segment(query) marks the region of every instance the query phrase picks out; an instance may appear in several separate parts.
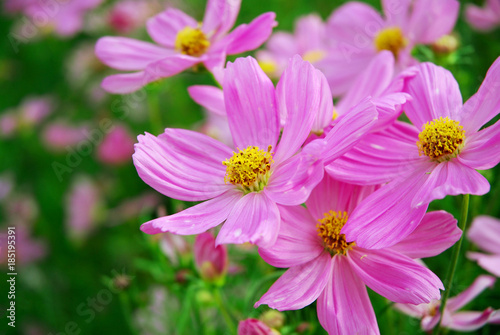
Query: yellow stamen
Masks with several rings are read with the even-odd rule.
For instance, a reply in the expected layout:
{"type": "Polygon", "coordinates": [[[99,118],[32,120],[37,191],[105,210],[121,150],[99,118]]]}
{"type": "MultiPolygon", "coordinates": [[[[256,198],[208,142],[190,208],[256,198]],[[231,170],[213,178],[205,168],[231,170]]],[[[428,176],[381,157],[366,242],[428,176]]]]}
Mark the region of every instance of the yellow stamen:
{"type": "Polygon", "coordinates": [[[271,60],[264,60],[262,61],[258,61],[258,63],[262,70],[268,75],[272,75],[276,72],[277,68],[277,63],[271,60]]]}
{"type": "Polygon", "coordinates": [[[320,50],[314,50],[306,52],[303,56],[303,60],[307,61],[313,64],[323,59],[326,55],[326,54],[324,51],[320,50]]]}
{"type": "Polygon", "coordinates": [[[348,250],[352,249],[356,242],[347,242],[344,234],[341,234],[340,231],[347,221],[348,217],[347,212],[337,211],[339,212],[329,211],[328,213],[324,213],[324,218],[318,220],[317,228],[318,234],[322,239],[325,247],[328,250],[332,256],[338,254],[346,255],[348,250]]]}
{"type": "Polygon", "coordinates": [[[398,27],[390,27],[382,30],[377,33],[374,40],[377,51],[388,50],[392,52],[397,59],[399,51],[407,45],[408,41],[404,36],[402,30],[398,27]]]}
{"type": "Polygon", "coordinates": [[[269,146],[267,152],[255,146],[250,146],[243,150],[239,149],[238,153],[234,152],[232,157],[222,162],[222,164],[226,166],[226,173],[224,181],[238,186],[247,193],[250,192],[259,192],[266,186],[270,175],[271,164],[274,162],[271,150],[272,146],[269,146]]]}
{"type": "Polygon", "coordinates": [[[425,155],[434,160],[440,162],[446,161],[458,155],[464,143],[465,137],[465,132],[459,122],[451,119],[448,117],[441,117],[423,125],[421,133],[419,135],[419,139],[416,144],[419,150],[419,155],[425,155]]]}
{"type": "Polygon", "coordinates": [[[198,57],[205,53],[209,47],[210,43],[206,36],[201,29],[188,26],[178,32],[175,43],[175,49],[184,54],[191,56],[198,57]]]}

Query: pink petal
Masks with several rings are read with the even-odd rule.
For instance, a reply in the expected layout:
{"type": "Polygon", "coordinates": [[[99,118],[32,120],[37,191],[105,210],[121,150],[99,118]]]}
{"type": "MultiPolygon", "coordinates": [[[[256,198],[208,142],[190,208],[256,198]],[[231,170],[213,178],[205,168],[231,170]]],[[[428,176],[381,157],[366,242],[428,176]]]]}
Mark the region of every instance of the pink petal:
{"type": "Polygon", "coordinates": [[[241,0],[208,0],[205,12],[202,29],[209,36],[216,40],[227,33],[233,26],[240,10],[241,0]]]}
{"type": "Polygon", "coordinates": [[[166,129],[165,133],[156,137],[148,133],[138,136],[139,143],[135,145],[135,152],[133,156],[134,163],[140,177],[149,185],[159,192],[173,198],[186,201],[199,201],[208,199],[218,196],[233,187],[224,183],[225,170],[222,161],[232,156],[231,150],[219,142],[205,135],[193,131],[178,129],[166,129]]]}
{"type": "Polygon", "coordinates": [[[384,14],[388,22],[388,26],[406,27],[408,25],[409,13],[412,4],[412,0],[382,0],[382,5],[384,14]]]}
{"type": "Polygon", "coordinates": [[[432,303],[430,304],[420,304],[418,305],[408,304],[394,303],[394,308],[406,314],[415,318],[423,318],[428,312],[429,308],[432,303]]]}
{"type": "Polygon", "coordinates": [[[475,252],[470,252],[466,254],[469,259],[477,261],[479,266],[480,266],[487,271],[498,277],[500,277],[500,255],[488,255],[475,252]]]}
{"type": "Polygon", "coordinates": [[[490,216],[486,216],[482,215],[484,216],[479,216],[474,219],[467,233],[468,239],[478,246],[482,250],[496,254],[500,254],[500,220],[496,218],[490,216]]]}
{"type": "Polygon", "coordinates": [[[155,234],[167,232],[182,235],[192,235],[202,233],[222,223],[227,217],[232,209],[242,197],[242,193],[235,190],[231,190],[213,199],[206,201],[175,214],[168,216],[162,217],[146,222],[141,226],[141,230],[148,234],[155,234]]]}
{"type": "Polygon", "coordinates": [[[411,258],[423,258],[436,256],[451,247],[460,237],[462,232],[457,226],[457,220],[450,214],[444,211],[436,211],[427,213],[414,231],[403,240],[390,248],[411,258]]]}
{"type": "Polygon", "coordinates": [[[459,113],[462,106],[462,99],[458,84],[453,76],[448,70],[430,63],[422,63],[418,68],[419,71],[416,76],[407,80],[404,91],[411,95],[414,99],[405,105],[405,113],[418,130],[422,130],[422,126],[427,122],[444,117],[459,121],[459,113]]]}
{"type": "Polygon", "coordinates": [[[415,304],[428,303],[433,299],[440,299],[440,289],[444,290],[444,287],[438,277],[428,269],[408,257],[398,253],[385,250],[371,250],[359,248],[354,248],[348,252],[348,258],[353,269],[365,284],[379,294],[394,302],[415,304]]]}
{"type": "Polygon", "coordinates": [[[223,116],[226,116],[226,110],[225,108],[223,91],[217,87],[206,85],[196,85],[188,87],[188,92],[192,99],[198,104],[202,106],[212,113],[223,116]]]}
{"type": "Polygon", "coordinates": [[[413,197],[423,182],[423,177],[411,173],[409,177],[394,181],[384,186],[372,194],[362,201],[350,216],[348,221],[342,230],[348,241],[355,241],[358,246],[371,249],[378,249],[391,246],[399,242],[415,230],[425,214],[428,205],[423,205],[419,207],[415,208],[410,205],[413,197]]]}
{"type": "Polygon", "coordinates": [[[479,275],[474,281],[467,289],[456,296],[448,300],[446,308],[453,312],[458,310],[463,307],[474,299],[487,288],[493,288],[496,280],[494,277],[486,275],[479,275]]]}
{"type": "Polygon", "coordinates": [[[390,83],[392,81],[394,73],[394,55],[389,51],[382,51],[377,54],[366,68],[356,78],[351,88],[339,101],[335,106],[341,115],[350,108],[354,106],[363,99],[369,96],[379,96],[390,83]],[[377,77],[377,80],[372,79],[377,77]]]}
{"type": "Polygon", "coordinates": [[[216,240],[217,245],[230,243],[239,244],[249,242],[264,248],[271,247],[275,242],[278,235],[280,224],[280,215],[277,205],[263,193],[258,193],[252,192],[247,194],[242,198],[238,202],[232,209],[227,220],[220,230],[216,240]]]}
{"type": "Polygon", "coordinates": [[[370,194],[374,192],[376,188],[375,186],[359,186],[345,183],[338,181],[326,174],[323,179],[314,189],[306,202],[307,208],[316,221],[324,217],[324,213],[328,213],[330,210],[337,211],[345,211],[350,214],[360,202],[370,194]]]}
{"type": "Polygon", "coordinates": [[[260,67],[255,59],[248,57],[246,58],[238,58],[234,63],[228,63],[225,75],[223,89],[229,125],[233,136],[235,147],[244,149],[248,146],[257,146],[263,150],[267,150],[269,145],[275,150],[279,134],[279,118],[275,96],[275,92],[273,84],[260,67]]]}
{"type": "Polygon", "coordinates": [[[496,122],[495,124],[479,131],[466,138],[466,144],[458,156],[459,161],[472,168],[479,170],[487,170],[497,165],[500,161],[500,122],[496,122]]]}
{"type": "Polygon", "coordinates": [[[494,29],[499,24],[500,20],[500,15],[494,11],[487,7],[483,8],[477,6],[472,4],[467,4],[465,8],[465,17],[467,22],[474,28],[478,30],[487,31],[494,29]]]}
{"type": "Polygon", "coordinates": [[[300,53],[295,42],[295,38],[294,35],[280,31],[278,31],[271,36],[266,44],[266,48],[274,55],[287,59],[296,54],[300,53]]]}
{"type": "Polygon", "coordinates": [[[226,51],[228,55],[233,55],[253,50],[259,47],[271,36],[273,28],[278,24],[275,20],[276,14],[271,12],[260,15],[248,24],[244,24],[240,25],[225,38],[229,41],[226,51]]]}
{"type": "Polygon", "coordinates": [[[310,15],[303,16],[298,19],[295,24],[295,28],[296,44],[300,47],[302,56],[306,51],[316,50],[320,50],[324,49],[325,45],[326,31],[326,26],[322,19],[319,15],[315,14],[308,14],[310,15]]]}
{"type": "Polygon", "coordinates": [[[470,194],[477,195],[483,195],[489,192],[490,187],[489,183],[480,173],[456,160],[452,160],[447,162],[439,163],[430,173],[425,175],[425,181],[413,199],[412,206],[418,206],[422,204],[427,204],[434,200],[443,198],[448,195],[470,194]]]}
{"type": "Polygon", "coordinates": [[[444,35],[451,33],[457,20],[460,6],[458,1],[454,0],[443,0],[439,1],[429,0],[417,0],[419,1],[414,1],[408,29],[408,35],[410,40],[414,43],[428,44],[432,43],[444,35]]]}
{"type": "Polygon", "coordinates": [[[418,137],[418,133],[413,125],[397,121],[394,125],[382,131],[367,135],[354,147],[345,154],[326,167],[326,172],[335,178],[345,182],[364,185],[382,184],[393,180],[399,176],[404,175],[408,173],[408,167],[413,165],[420,160],[416,143],[418,137]]]}
{"type": "Polygon", "coordinates": [[[345,153],[360,141],[363,135],[365,135],[375,123],[377,119],[377,112],[375,107],[369,98],[365,98],[349,110],[349,112],[342,116],[325,138],[327,145],[322,154],[325,165],[329,164],[345,153]]]}
{"type": "Polygon", "coordinates": [[[318,298],[328,282],[332,270],[331,265],[331,256],[327,253],[323,253],[318,257],[311,261],[302,265],[293,267],[286,271],[270,288],[260,299],[254,306],[256,308],[262,304],[266,304],[271,308],[279,310],[279,311],[300,309],[311,304],[318,298]]]}
{"type": "Polygon", "coordinates": [[[379,331],[374,311],[365,286],[350,265],[346,257],[340,256],[335,256],[332,263],[333,269],[331,273],[331,277],[322,293],[319,297],[317,303],[317,308],[318,318],[322,326],[330,334],[348,335],[353,334],[379,334],[379,331]]]}
{"type": "Polygon", "coordinates": [[[193,57],[181,54],[174,54],[152,63],[147,66],[145,76],[149,82],[151,82],[163,78],[169,77],[179,73],[203,61],[205,59],[202,57],[193,57]]]}
{"type": "Polygon", "coordinates": [[[175,42],[178,32],[186,27],[191,27],[196,28],[198,25],[197,21],[180,10],[172,8],[169,8],[163,12],[149,19],[146,24],[148,33],[156,43],[172,48],[175,46],[175,42]]]}
{"type": "Polygon", "coordinates": [[[265,189],[266,194],[277,203],[290,206],[299,205],[305,202],[313,188],[320,182],[324,174],[324,169],[322,161],[313,156],[303,153],[292,157],[274,169],[270,178],[269,183],[265,189]]]}
{"type": "Polygon", "coordinates": [[[281,223],[278,237],[275,244],[270,248],[264,249],[260,247],[259,253],[264,260],[271,265],[277,267],[285,268],[297,266],[311,261],[320,255],[324,250],[321,239],[318,235],[316,225],[317,221],[310,215],[307,209],[301,206],[278,206],[281,217],[281,223]]]}
{"type": "Polygon", "coordinates": [[[477,93],[468,100],[464,105],[460,114],[466,134],[472,133],[476,131],[499,113],[500,107],[500,56],[490,67],[482,84],[477,93]]]}
{"type": "MultiPolygon", "coordinates": [[[[322,78],[325,77],[308,62],[302,60],[299,55],[295,55],[288,63],[288,65],[277,85],[276,92],[277,103],[282,115],[286,115],[285,123],[279,144],[274,156],[275,163],[278,163],[287,158],[295,154],[300,148],[310,134],[312,125],[319,110],[322,92],[322,78]]],[[[333,113],[333,109],[329,112],[333,113]]]]}
{"type": "Polygon", "coordinates": [[[144,71],[139,72],[112,75],[104,78],[101,84],[102,87],[105,91],[116,94],[126,94],[131,93],[138,90],[142,87],[150,83],[152,81],[147,81],[145,77],[144,71]]]}
{"type": "Polygon", "coordinates": [[[96,55],[102,62],[111,67],[120,70],[142,70],[149,64],[172,54],[172,51],[155,45],[154,44],[124,37],[102,37],[97,41],[95,49],[96,55]]]}
{"type": "Polygon", "coordinates": [[[467,332],[479,329],[489,322],[496,311],[490,307],[482,312],[459,312],[452,315],[450,321],[447,325],[447,328],[458,331],[467,332]]]}
{"type": "Polygon", "coordinates": [[[327,80],[325,76],[321,74],[321,81],[320,100],[319,109],[316,116],[312,126],[312,131],[318,133],[323,133],[324,129],[329,126],[332,120],[334,108],[331,91],[327,80]]]}

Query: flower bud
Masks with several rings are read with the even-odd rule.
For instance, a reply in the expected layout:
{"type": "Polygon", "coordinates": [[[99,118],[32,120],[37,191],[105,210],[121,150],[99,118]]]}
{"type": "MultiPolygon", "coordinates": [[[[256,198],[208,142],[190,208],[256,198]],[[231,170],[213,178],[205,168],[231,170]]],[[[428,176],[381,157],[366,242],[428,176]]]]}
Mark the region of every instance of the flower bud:
{"type": "Polygon", "coordinates": [[[202,278],[211,282],[216,281],[224,277],[228,268],[228,256],[226,247],[222,245],[215,247],[215,240],[211,233],[204,233],[197,236],[194,245],[194,257],[196,266],[202,278]]]}

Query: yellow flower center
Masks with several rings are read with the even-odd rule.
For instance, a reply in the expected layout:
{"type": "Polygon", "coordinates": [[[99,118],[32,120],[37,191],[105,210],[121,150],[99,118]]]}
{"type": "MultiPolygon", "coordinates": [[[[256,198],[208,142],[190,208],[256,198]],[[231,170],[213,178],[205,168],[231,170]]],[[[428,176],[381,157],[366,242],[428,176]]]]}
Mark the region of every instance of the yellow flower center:
{"type": "Polygon", "coordinates": [[[419,135],[419,139],[416,144],[419,150],[419,155],[425,155],[434,160],[440,162],[446,161],[458,155],[464,143],[465,137],[465,132],[459,122],[451,119],[448,117],[441,117],[423,125],[422,128],[423,129],[419,135]]]}
{"type": "Polygon", "coordinates": [[[325,247],[330,253],[333,256],[337,254],[346,255],[347,251],[351,249],[355,244],[355,242],[347,242],[344,234],[341,234],[340,231],[347,221],[348,217],[347,212],[337,211],[339,212],[329,211],[328,213],[324,213],[324,218],[318,220],[317,228],[318,234],[322,239],[325,247]]]}
{"type": "Polygon", "coordinates": [[[210,43],[206,36],[201,29],[188,26],[178,32],[175,43],[175,49],[184,54],[191,56],[198,57],[205,53],[205,51],[210,47],[210,43]]]}
{"type": "Polygon", "coordinates": [[[303,60],[307,61],[313,64],[323,59],[326,55],[324,51],[320,50],[313,50],[305,53],[303,57],[303,60]]]}
{"type": "Polygon", "coordinates": [[[266,74],[271,75],[277,70],[277,63],[271,60],[264,60],[262,61],[258,61],[258,63],[261,68],[266,74]]]}
{"type": "Polygon", "coordinates": [[[270,174],[271,164],[274,162],[271,150],[272,146],[269,146],[267,151],[262,150],[255,146],[250,146],[243,150],[239,149],[238,153],[234,152],[232,157],[222,162],[222,164],[226,166],[226,174],[224,179],[225,183],[229,182],[234,185],[238,185],[245,193],[261,191],[267,184],[270,174]]]}
{"type": "Polygon", "coordinates": [[[407,40],[404,36],[402,30],[398,27],[390,27],[382,30],[377,33],[374,40],[377,51],[388,50],[392,52],[397,59],[399,51],[404,48],[407,44],[407,40]]]}

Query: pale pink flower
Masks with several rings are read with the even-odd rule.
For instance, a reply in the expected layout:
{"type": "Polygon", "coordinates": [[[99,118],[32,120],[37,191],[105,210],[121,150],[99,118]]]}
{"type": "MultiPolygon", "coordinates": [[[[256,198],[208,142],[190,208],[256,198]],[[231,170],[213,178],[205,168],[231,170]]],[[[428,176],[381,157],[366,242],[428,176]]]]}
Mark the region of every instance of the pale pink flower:
{"type": "MultiPolygon", "coordinates": [[[[33,238],[28,227],[23,225],[16,225],[12,223],[7,223],[8,228],[14,226],[16,249],[15,260],[16,266],[22,266],[27,265],[45,257],[47,253],[47,246],[44,240],[33,238]]],[[[8,234],[3,232],[0,236],[0,264],[6,265],[8,262],[7,256],[8,240],[8,234]]]]}
{"type": "Polygon", "coordinates": [[[14,111],[9,110],[1,115],[0,116],[0,136],[6,138],[8,138],[12,136],[15,132],[18,126],[18,120],[16,115],[14,111]]]}
{"type": "Polygon", "coordinates": [[[295,23],[295,30],[294,34],[283,32],[275,32],[269,39],[265,46],[265,49],[258,52],[257,57],[259,63],[263,69],[270,77],[279,78],[286,67],[289,59],[298,53],[304,60],[311,62],[314,66],[321,70],[321,60],[325,57],[326,41],[325,24],[320,16],[311,13],[310,15],[299,17],[295,23]]]}
{"type": "Polygon", "coordinates": [[[115,208],[109,210],[107,215],[109,224],[113,225],[121,224],[133,219],[137,220],[141,214],[153,211],[160,203],[160,199],[159,195],[155,192],[144,192],[144,193],[134,197],[125,200],[115,208]]]}
{"type": "Polygon", "coordinates": [[[108,14],[108,24],[117,32],[121,34],[127,34],[145,24],[147,19],[155,14],[156,9],[152,2],[148,0],[127,0],[121,1],[115,3],[108,14]]]}
{"type": "Polygon", "coordinates": [[[101,203],[101,199],[100,192],[97,186],[93,181],[86,177],[78,177],[72,184],[69,192],[66,197],[66,207],[67,211],[66,216],[66,229],[70,238],[79,241],[85,239],[92,231],[98,222],[99,211],[101,203]]]}
{"type": "Polygon", "coordinates": [[[99,144],[97,154],[98,160],[106,164],[113,165],[119,165],[124,164],[130,161],[134,152],[134,140],[130,134],[129,129],[122,125],[115,125],[111,131],[105,135],[103,141],[99,144]]]}
{"type": "Polygon", "coordinates": [[[322,178],[325,163],[331,162],[355,144],[376,120],[375,107],[367,100],[362,102],[337,125],[322,142],[309,148],[311,152],[298,153],[310,132],[311,127],[321,108],[322,96],[331,94],[323,90],[324,76],[297,55],[290,62],[276,89],[252,57],[237,59],[234,64],[228,63],[224,81],[223,90],[229,125],[237,153],[221,143],[205,135],[182,129],[168,129],[157,138],[149,134],[140,136],[133,159],[140,177],[158,191],[170,197],[186,201],[207,201],[176,214],[147,222],[140,227],[145,233],[154,234],[168,231],[184,235],[199,234],[225,221],[217,237],[217,244],[250,242],[262,246],[269,246],[274,243],[279,229],[280,219],[277,204],[298,205],[306,200],[311,190],[322,178]],[[280,135],[280,115],[286,115],[283,131],[280,135]]]}
{"type": "Polygon", "coordinates": [[[498,277],[500,277],[500,220],[496,218],[488,216],[478,216],[473,221],[467,233],[468,239],[488,254],[485,254],[477,252],[468,252],[467,255],[468,258],[475,261],[484,269],[498,277]]]}
{"type": "Polygon", "coordinates": [[[363,71],[376,54],[382,50],[389,50],[393,53],[397,61],[397,71],[401,70],[416,62],[410,54],[413,47],[418,44],[430,44],[452,31],[459,13],[459,2],[455,0],[381,0],[384,13],[384,18],[373,7],[360,2],[352,1],[336,9],[328,19],[326,33],[330,40],[330,45],[325,57],[321,62],[321,68],[328,79],[334,96],[343,95],[352,85],[358,74],[363,71]]]}
{"type": "Polygon", "coordinates": [[[46,96],[31,96],[22,100],[19,106],[8,110],[8,111],[0,116],[0,136],[7,137],[11,136],[17,131],[25,127],[30,128],[41,123],[45,118],[51,114],[54,108],[54,103],[53,98],[46,96]]]}
{"type": "Polygon", "coordinates": [[[167,257],[172,264],[177,266],[179,263],[179,258],[184,255],[188,254],[190,250],[190,246],[186,240],[184,236],[177,235],[169,233],[161,234],[161,238],[159,242],[160,247],[162,251],[167,257]]]}
{"type": "Polygon", "coordinates": [[[363,223],[356,226],[347,225],[343,231],[349,239],[355,239],[360,247],[385,247],[398,242],[414,229],[431,201],[450,195],[469,194],[482,195],[488,192],[490,188],[488,181],[476,170],[485,170],[494,167],[500,160],[500,122],[481,130],[481,128],[498,114],[500,110],[500,58],[490,68],[477,93],[463,104],[458,84],[449,71],[430,63],[424,63],[418,66],[418,73],[415,77],[407,79],[404,90],[414,98],[404,106],[405,112],[413,125],[397,121],[393,126],[379,132],[368,135],[352,150],[327,169],[328,173],[343,181],[360,184],[377,184],[391,182],[367,199],[362,207],[356,215],[363,223]],[[390,214],[386,213],[376,217],[371,214],[373,209],[382,204],[386,206],[400,206],[402,210],[390,214]],[[378,242],[374,242],[373,234],[378,235],[378,242]],[[367,244],[369,240],[376,244],[367,244]],[[410,220],[409,211],[413,215],[410,220]]]}
{"type": "Polygon", "coordinates": [[[170,8],[147,21],[147,29],[150,36],[158,45],[123,37],[103,37],[96,43],[96,53],[103,63],[113,68],[124,71],[139,71],[130,73],[112,75],[104,79],[102,85],[105,90],[112,93],[129,93],[137,90],[147,84],[162,78],[170,77],[198,64],[203,63],[206,68],[212,72],[215,68],[224,66],[226,55],[238,54],[258,48],[270,35],[275,24],[275,13],[264,13],[247,25],[241,25],[228,34],[234,24],[240,8],[241,0],[208,0],[205,16],[201,25],[196,20],[179,10],[170,8]]]}
{"type": "Polygon", "coordinates": [[[227,248],[223,245],[216,246],[215,239],[211,233],[206,232],[196,236],[194,244],[194,258],[196,267],[202,278],[211,282],[220,280],[225,276],[228,270],[229,262],[227,248]]]}
{"type": "Polygon", "coordinates": [[[239,322],[237,335],[274,335],[280,333],[274,331],[261,321],[257,319],[246,319],[239,322]]]}
{"type": "MultiPolygon", "coordinates": [[[[391,248],[378,249],[367,249],[357,246],[357,241],[349,241],[341,232],[342,226],[350,220],[350,216],[360,202],[375,190],[376,186],[357,186],[336,181],[327,175],[319,185],[314,189],[306,202],[307,208],[300,206],[279,206],[282,219],[278,238],[272,249],[259,248],[259,252],[265,261],[276,267],[289,268],[271,287],[254,306],[265,304],[279,311],[301,309],[317,300],[317,311],[320,324],[331,334],[379,334],[376,318],[367,293],[365,285],[377,293],[395,302],[416,304],[427,303],[440,297],[440,289],[444,289],[440,279],[428,269],[411,258],[432,257],[444,251],[456,242],[462,233],[456,226],[456,220],[448,213],[441,211],[428,213],[415,231],[399,244],[391,248]]],[[[378,215],[386,209],[380,205],[371,215],[378,215]]]]}
{"type": "MultiPolygon", "coordinates": [[[[481,275],[472,283],[470,287],[458,295],[449,299],[447,302],[441,323],[441,327],[463,332],[467,332],[479,329],[488,323],[499,322],[494,320],[494,313],[499,313],[490,307],[481,312],[471,311],[457,311],[466,305],[487,288],[492,288],[495,282],[495,278],[487,275],[481,275]]],[[[421,319],[421,328],[425,331],[430,331],[437,325],[441,316],[440,309],[440,300],[433,300],[432,302],[418,305],[395,303],[395,308],[413,317],[421,319]]]]}
{"type": "Polygon", "coordinates": [[[465,10],[465,17],[468,23],[474,28],[478,30],[485,31],[489,31],[494,29],[500,25],[500,2],[497,0],[486,0],[484,7],[480,7],[473,4],[467,4],[465,10]]]}
{"type": "Polygon", "coordinates": [[[74,125],[71,125],[64,121],[59,121],[48,124],[44,129],[42,134],[42,138],[46,146],[51,149],[58,151],[66,149],[66,147],[75,145],[83,141],[87,140],[87,134],[90,129],[88,125],[82,125],[78,126],[74,125]]]}

